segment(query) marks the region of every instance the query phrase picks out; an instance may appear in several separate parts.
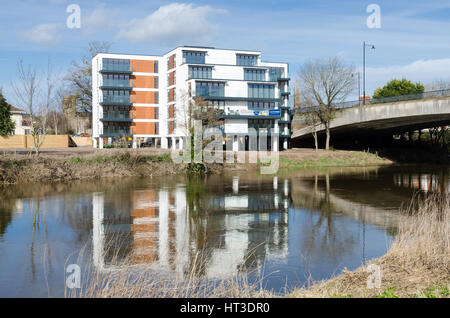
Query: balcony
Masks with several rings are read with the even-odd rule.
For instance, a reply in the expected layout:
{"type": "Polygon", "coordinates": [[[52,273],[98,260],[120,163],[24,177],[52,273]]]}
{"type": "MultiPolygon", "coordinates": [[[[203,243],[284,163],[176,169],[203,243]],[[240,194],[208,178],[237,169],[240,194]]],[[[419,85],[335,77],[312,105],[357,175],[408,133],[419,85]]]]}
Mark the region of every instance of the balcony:
{"type": "Polygon", "coordinates": [[[132,74],[132,69],[131,65],[113,64],[103,64],[100,73],[104,73],[123,74],[132,74]]]}
{"type": "Polygon", "coordinates": [[[132,90],[133,87],[130,81],[128,80],[121,81],[119,80],[105,80],[100,87],[100,89],[111,89],[128,90],[132,90]]]}
{"type": "Polygon", "coordinates": [[[99,119],[101,120],[99,121],[108,122],[131,122],[133,119],[133,115],[128,112],[110,111],[108,112],[103,112],[103,117],[99,119]]]}
{"type": "Polygon", "coordinates": [[[127,129],[111,129],[107,127],[105,127],[103,131],[103,134],[100,135],[100,137],[127,137],[131,136],[129,128],[127,129]]]}
{"type": "Polygon", "coordinates": [[[100,105],[105,106],[131,106],[132,104],[130,98],[130,96],[103,96],[103,100],[101,102],[100,100],[100,105]]]}

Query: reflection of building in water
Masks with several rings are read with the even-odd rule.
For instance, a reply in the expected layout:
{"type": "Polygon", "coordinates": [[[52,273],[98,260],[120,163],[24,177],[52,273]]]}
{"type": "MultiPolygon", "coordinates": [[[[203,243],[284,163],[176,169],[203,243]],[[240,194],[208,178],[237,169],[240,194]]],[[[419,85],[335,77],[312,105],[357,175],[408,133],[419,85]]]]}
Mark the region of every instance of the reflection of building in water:
{"type": "Polygon", "coordinates": [[[450,193],[450,187],[448,187],[449,181],[448,177],[446,178],[443,176],[439,177],[437,174],[429,173],[408,173],[397,173],[393,175],[394,182],[396,186],[419,190],[426,192],[450,193]]]}
{"type": "Polygon", "coordinates": [[[198,253],[207,255],[203,274],[209,277],[218,277],[235,273],[239,267],[253,268],[266,259],[287,256],[288,224],[287,208],[288,206],[289,184],[286,179],[278,192],[278,180],[274,180],[273,187],[253,190],[249,185],[239,190],[239,179],[233,178],[230,193],[206,193],[201,206],[190,207],[197,213],[189,213],[188,199],[185,185],[180,184],[172,188],[137,190],[129,193],[128,219],[125,210],[115,211],[116,207],[110,204],[108,194],[97,193],[93,194],[93,228],[94,260],[97,267],[102,269],[110,267],[107,248],[108,242],[113,236],[111,232],[122,232],[121,236],[128,245],[122,248],[120,255],[129,257],[132,264],[152,264],[157,268],[172,270],[182,276],[190,270],[198,253]],[[250,263],[248,255],[253,253],[251,260],[257,259],[257,263],[250,263]]]}

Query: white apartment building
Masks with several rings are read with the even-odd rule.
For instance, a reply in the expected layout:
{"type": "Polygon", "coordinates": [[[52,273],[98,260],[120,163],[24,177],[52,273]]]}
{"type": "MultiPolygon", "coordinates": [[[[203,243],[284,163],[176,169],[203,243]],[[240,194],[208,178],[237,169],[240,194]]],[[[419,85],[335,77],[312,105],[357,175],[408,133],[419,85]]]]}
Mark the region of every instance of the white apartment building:
{"type": "Polygon", "coordinates": [[[93,145],[102,149],[106,143],[111,144],[115,139],[126,138],[132,141],[133,147],[138,147],[144,142],[156,147],[182,149],[188,135],[186,120],[187,100],[195,96],[199,96],[218,108],[218,116],[222,118],[224,124],[220,128],[226,140],[230,141],[232,150],[258,150],[264,137],[270,150],[288,149],[290,142],[290,117],[288,63],[265,62],[261,60],[261,52],[255,51],[220,49],[204,47],[180,46],[162,56],[155,56],[101,53],[95,56],[92,63],[93,85],[93,145]],[[249,138],[249,134],[256,131],[256,139],[249,138]]]}

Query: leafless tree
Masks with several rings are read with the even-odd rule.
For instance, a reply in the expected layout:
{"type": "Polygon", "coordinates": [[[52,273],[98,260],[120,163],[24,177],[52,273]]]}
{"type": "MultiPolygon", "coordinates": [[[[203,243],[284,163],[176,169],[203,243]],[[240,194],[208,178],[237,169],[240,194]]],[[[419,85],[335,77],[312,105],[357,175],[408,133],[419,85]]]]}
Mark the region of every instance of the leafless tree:
{"type": "Polygon", "coordinates": [[[39,151],[44,139],[39,136],[43,133],[39,128],[38,114],[39,115],[38,99],[40,91],[41,80],[38,75],[36,67],[29,65],[25,67],[22,60],[19,60],[17,64],[17,74],[18,78],[16,83],[12,83],[13,90],[18,100],[26,109],[29,114],[30,118],[31,133],[33,141],[33,145],[37,156],[39,155],[39,151]]]}
{"type": "Polygon", "coordinates": [[[81,62],[73,61],[72,63],[72,67],[69,71],[65,79],[70,86],[82,108],[80,111],[91,112],[92,110],[92,58],[96,56],[99,53],[109,52],[111,46],[111,42],[101,41],[103,42],[95,41],[88,44],[88,53],[84,56],[82,58],[81,62]]]}
{"type": "Polygon", "coordinates": [[[352,75],[353,71],[353,67],[346,66],[337,56],[332,58],[311,60],[306,62],[301,69],[299,73],[302,84],[301,86],[302,94],[306,100],[309,100],[315,103],[314,108],[320,123],[324,125],[326,133],[326,140],[325,149],[329,150],[330,140],[330,126],[331,122],[335,117],[338,110],[335,106],[338,103],[344,101],[347,96],[354,90],[356,85],[355,80],[352,75]]]}

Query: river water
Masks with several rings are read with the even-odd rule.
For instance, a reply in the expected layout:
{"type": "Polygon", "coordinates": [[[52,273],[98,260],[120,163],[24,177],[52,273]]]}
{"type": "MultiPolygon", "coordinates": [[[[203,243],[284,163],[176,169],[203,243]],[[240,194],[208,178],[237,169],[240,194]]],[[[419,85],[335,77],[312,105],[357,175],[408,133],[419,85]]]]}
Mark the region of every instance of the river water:
{"type": "Polygon", "coordinates": [[[308,277],[316,280],[327,279],[345,269],[353,270],[368,260],[384,255],[395,236],[398,208],[408,203],[415,192],[448,192],[449,169],[441,167],[403,166],[396,167],[345,168],[280,174],[276,177],[250,175],[246,173],[233,173],[221,176],[216,175],[201,179],[177,177],[138,179],[109,179],[101,181],[84,181],[4,187],[0,189],[0,297],[31,297],[64,296],[67,265],[80,263],[81,250],[87,262],[95,268],[105,270],[126,260],[128,265],[147,264],[155,269],[183,276],[189,272],[195,258],[201,252],[204,257],[204,269],[198,274],[206,279],[227,278],[244,269],[252,275],[258,272],[265,289],[281,292],[306,284],[308,277]],[[110,244],[119,238],[120,244],[110,244]]]}

